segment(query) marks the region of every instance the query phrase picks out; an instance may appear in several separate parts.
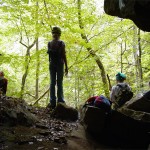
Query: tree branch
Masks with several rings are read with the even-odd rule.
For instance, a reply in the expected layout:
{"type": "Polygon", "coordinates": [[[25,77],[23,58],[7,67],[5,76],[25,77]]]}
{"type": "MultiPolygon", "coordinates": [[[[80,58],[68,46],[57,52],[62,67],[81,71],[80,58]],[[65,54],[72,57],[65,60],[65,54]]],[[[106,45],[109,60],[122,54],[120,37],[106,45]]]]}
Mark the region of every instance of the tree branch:
{"type": "Polygon", "coordinates": [[[28,47],[30,49],[34,46],[37,40],[37,39],[36,37],[32,44],[28,47]]]}
{"type": "MultiPolygon", "coordinates": [[[[44,4],[45,8],[48,18],[49,21],[50,19],[50,18],[48,10],[46,1],[44,0],[44,4]]],[[[52,31],[52,26],[50,24],[50,28],[52,31]]]]}
{"type": "Polygon", "coordinates": [[[37,99],[33,105],[36,105],[39,101],[40,100],[49,92],[49,88],[37,99]]]}
{"type": "Polygon", "coordinates": [[[21,34],[20,43],[21,44],[27,48],[28,48],[28,46],[22,42],[22,36],[21,34]]]}
{"type": "Polygon", "coordinates": [[[20,44],[21,44],[27,48],[28,48],[28,46],[22,42],[22,33],[16,21],[15,23],[19,31],[20,35],[20,44]]]}
{"type": "Polygon", "coordinates": [[[21,13],[20,16],[21,20],[24,30],[25,31],[28,42],[28,47],[29,45],[29,38],[25,25],[21,16],[21,13]]]}
{"type": "Polygon", "coordinates": [[[106,31],[104,30],[100,32],[99,33],[94,35],[87,40],[89,41],[93,38],[100,35],[102,33],[106,31]]]}
{"type": "Polygon", "coordinates": [[[29,93],[25,93],[25,95],[28,95],[34,98],[35,100],[35,96],[29,93]]]}

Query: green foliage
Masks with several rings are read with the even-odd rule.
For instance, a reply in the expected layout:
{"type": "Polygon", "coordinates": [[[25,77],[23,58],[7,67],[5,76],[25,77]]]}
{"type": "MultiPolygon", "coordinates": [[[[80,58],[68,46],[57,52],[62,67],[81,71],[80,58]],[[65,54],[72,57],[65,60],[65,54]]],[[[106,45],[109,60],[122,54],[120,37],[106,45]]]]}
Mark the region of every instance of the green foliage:
{"type": "MultiPolygon", "coordinates": [[[[67,56],[69,64],[69,76],[64,78],[64,88],[65,98],[68,104],[76,106],[76,107],[92,95],[97,95],[104,94],[104,90],[102,89],[102,85],[100,72],[96,64],[94,59],[90,57],[86,49],[86,48],[90,46],[100,58],[105,68],[105,70],[110,76],[113,85],[115,82],[115,76],[117,72],[121,71],[121,43],[124,52],[122,56],[123,60],[123,71],[127,76],[127,80],[135,92],[137,91],[136,82],[135,63],[134,59],[133,40],[134,37],[133,24],[130,20],[122,20],[115,17],[111,17],[98,11],[95,1],[82,1],[82,11],[83,23],[85,27],[85,32],[89,41],[89,45],[82,40],[80,35],[82,32],[79,27],[77,5],[76,1],[72,0],[50,0],[52,1],[45,0],[33,1],[25,0],[24,1],[18,0],[1,0],[0,18],[0,42],[1,46],[0,51],[3,54],[0,57],[0,69],[5,71],[6,76],[9,80],[8,95],[18,97],[20,92],[22,75],[23,75],[25,68],[25,59],[26,49],[25,45],[28,46],[38,37],[39,41],[39,51],[36,51],[35,45],[30,51],[30,55],[29,72],[26,81],[24,99],[31,104],[35,102],[35,96],[37,56],[38,54],[40,59],[39,78],[39,97],[46,91],[49,86],[49,70],[48,57],[46,53],[48,40],[51,40],[51,26],[60,26],[62,29],[62,35],[61,39],[65,41],[66,45],[67,56]]],[[[150,35],[147,33],[141,32],[142,62],[143,76],[144,84],[146,87],[150,76],[150,63],[149,59],[150,53],[149,48],[150,50],[150,35]]],[[[47,93],[40,102],[41,105],[47,105],[49,98],[49,93],[47,93]]]]}

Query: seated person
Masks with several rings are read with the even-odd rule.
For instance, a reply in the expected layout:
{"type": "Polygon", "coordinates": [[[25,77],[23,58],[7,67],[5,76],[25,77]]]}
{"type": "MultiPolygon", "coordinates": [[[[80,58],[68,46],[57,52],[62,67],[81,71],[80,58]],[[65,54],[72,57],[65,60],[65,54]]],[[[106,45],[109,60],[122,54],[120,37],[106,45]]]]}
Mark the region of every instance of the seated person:
{"type": "Polygon", "coordinates": [[[110,99],[112,103],[112,109],[116,110],[116,109],[121,107],[122,106],[133,97],[133,92],[132,94],[130,86],[126,83],[124,82],[126,79],[126,75],[122,73],[118,73],[116,76],[116,79],[117,85],[113,86],[111,90],[110,99]]]}
{"type": "Polygon", "coordinates": [[[7,89],[7,85],[8,81],[7,80],[4,76],[4,72],[2,71],[0,71],[0,94],[5,95],[6,95],[7,89]]]}

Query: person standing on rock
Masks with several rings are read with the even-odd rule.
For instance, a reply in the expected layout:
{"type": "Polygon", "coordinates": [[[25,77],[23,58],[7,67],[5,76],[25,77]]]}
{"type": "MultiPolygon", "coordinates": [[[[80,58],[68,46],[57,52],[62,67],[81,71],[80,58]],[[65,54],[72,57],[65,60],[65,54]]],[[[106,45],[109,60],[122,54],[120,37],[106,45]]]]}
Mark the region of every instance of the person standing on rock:
{"type": "Polygon", "coordinates": [[[4,72],[2,71],[0,71],[0,94],[5,95],[6,95],[7,89],[8,80],[4,77],[4,72]]]}
{"type": "Polygon", "coordinates": [[[67,58],[66,58],[65,43],[61,40],[60,39],[61,33],[61,29],[58,27],[53,27],[52,30],[52,41],[48,42],[48,49],[47,53],[49,54],[49,61],[50,79],[50,104],[47,106],[53,109],[56,107],[56,95],[55,91],[56,81],[57,83],[57,102],[62,102],[64,103],[63,86],[64,67],[65,64],[65,72],[66,76],[68,73],[67,58]]]}
{"type": "Polygon", "coordinates": [[[132,92],[130,87],[127,83],[123,82],[126,80],[126,75],[122,73],[119,72],[116,76],[116,79],[117,85],[113,86],[111,90],[110,99],[112,103],[112,109],[116,110],[117,109],[124,105],[125,103],[126,102],[130,100],[133,96],[133,92],[132,92]]]}

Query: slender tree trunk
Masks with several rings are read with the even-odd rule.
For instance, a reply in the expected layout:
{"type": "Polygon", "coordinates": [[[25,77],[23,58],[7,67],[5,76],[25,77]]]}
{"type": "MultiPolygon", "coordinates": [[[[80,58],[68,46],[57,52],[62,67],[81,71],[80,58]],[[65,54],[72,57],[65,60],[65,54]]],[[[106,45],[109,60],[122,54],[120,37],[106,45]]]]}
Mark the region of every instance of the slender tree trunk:
{"type": "Polygon", "coordinates": [[[39,48],[39,40],[38,35],[39,37],[38,30],[38,19],[39,5],[38,0],[36,3],[36,35],[37,39],[36,44],[36,79],[35,94],[35,98],[38,99],[39,97],[39,93],[38,95],[39,89],[39,73],[40,63],[39,48]]]}
{"type": "Polygon", "coordinates": [[[36,45],[36,87],[35,91],[36,90],[35,97],[37,100],[39,96],[38,91],[39,93],[39,73],[40,63],[40,59],[38,51],[39,53],[39,45],[38,40],[37,38],[36,45]]]}
{"type": "Polygon", "coordinates": [[[139,83],[138,72],[138,68],[137,55],[138,51],[137,42],[137,28],[135,25],[133,28],[133,33],[134,31],[133,36],[133,52],[135,67],[135,71],[136,79],[135,84],[136,82],[136,93],[138,93],[139,89],[139,83]]]}
{"type": "Polygon", "coordinates": [[[134,35],[133,44],[134,56],[135,62],[136,78],[136,82],[137,88],[136,92],[138,93],[138,91],[142,90],[143,84],[143,77],[142,64],[142,60],[141,62],[142,56],[141,41],[140,33],[140,29],[137,29],[135,26],[134,29],[134,33],[133,37],[134,35]]]}
{"type": "Polygon", "coordinates": [[[74,83],[75,89],[75,96],[74,94],[75,98],[75,106],[77,109],[77,69],[75,69],[75,85],[74,83]]]}
{"type": "MultiPolygon", "coordinates": [[[[91,84],[92,90],[92,96],[96,95],[95,94],[95,82],[96,81],[92,80],[92,86],[91,84]]],[[[93,78],[95,78],[95,66],[92,73],[93,74],[93,78]]]]}
{"type": "Polygon", "coordinates": [[[30,61],[30,48],[27,48],[27,50],[25,58],[25,71],[22,77],[22,81],[21,88],[20,97],[22,100],[24,92],[24,91],[26,80],[28,73],[30,61]]]}
{"type": "Polygon", "coordinates": [[[80,77],[78,75],[78,98],[77,105],[79,105],[80,93],[80,77]]]}
{"type": "Polygon", "coordinates": [[[121,67],[121,74],[123,71],[123,46],[121,41],[121,48],[120,59],[121,63],[120,61],[121,67]]]}
{"type": "Polygon", "coordinates": [[[30,51],[35,44],[36,42],[36,38],[30,46],[27,46],[21,42],[20,43],[25,46],[26,46],[27,49],[25,57],[25,71],[22,77],[21,89],[20,94],[20,98],[22,99],[23,98],[25,85],[27,76],[28,76],[29,67],[30,61],[30,51]]]}
{"type": "Polygon", "coordinates": [[[137,57],[138,64],[138,68],[140,83],[140,88],[144,87],[143,86],[143,77],[142,64],[142,60],[141,62],[142,58],[142,53],[141,46],[141,42],[140,29],[138,29],[138,59],[137,57]]]}
{"type": "MultiPolygon", "coordinates": [[[[92,49],[91,47],[87,47],[87,49],[90,54],[95,60],[101,72],[101,75],[103,84],[103,88],[106,96],[109,97],[108,83],[107,82],[105,70],[103,65],[100,59],[92,49]]],[[[84,31],[84,26],[82,21],[81,10],[81,0],[76,1],[78,2],[78,14],[79,26],[82,31],[81,36],[83,40],[85,40],[86,43],[90,43],[89,42],[84,31]]]]}

